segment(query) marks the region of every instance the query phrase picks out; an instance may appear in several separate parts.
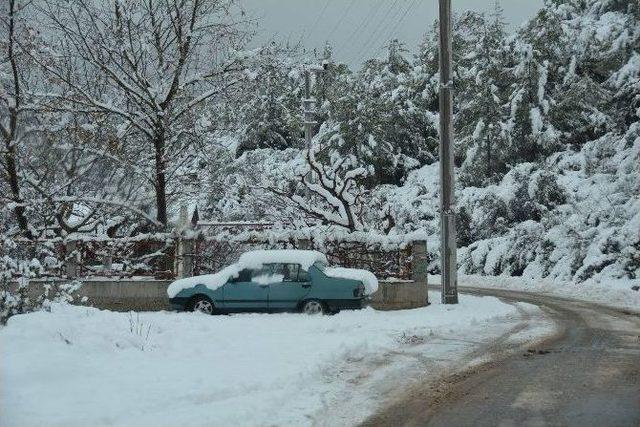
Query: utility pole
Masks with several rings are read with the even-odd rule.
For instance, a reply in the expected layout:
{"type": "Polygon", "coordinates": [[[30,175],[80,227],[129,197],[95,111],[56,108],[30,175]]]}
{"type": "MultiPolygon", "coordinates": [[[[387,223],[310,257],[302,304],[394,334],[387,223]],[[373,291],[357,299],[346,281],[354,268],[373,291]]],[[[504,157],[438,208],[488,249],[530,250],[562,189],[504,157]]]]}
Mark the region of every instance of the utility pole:
{"type": "Polygon", "coordinates": [[[440,78],[439,101],[440,159],[440,175],[441,191],[440,198],[441,220],[441,264],[442,304],[458,304],[457,283],[457,268],[455,214],[453,140],[452,105],[452,87],[451,64],[452,60],[451,5],[451,0],[439,0],[439,62],[440,78]]]}
{"type": "MultiPolygon", "coordinates": [[[[304,125],[306,149],[310,151],[313,135],[313,128],[317,123],[315,120],[315,113],[316,101],[311,96],[311,79],[310,72],[313,71],[317,76],[326,70],[326,65],[323,65],[319,67],[309,67],[305,66],[304,71],[305,84],[304,97],[302,101],[303,113],[303,121],[304,125]]],[[[315,177],[313,173],[310,176],[310,182],[315,183],[315,177]]]]}
{"type": "Polygon", "coordinates": [[[305,83],[304,98],[302,102],[303,112],[303,118],[305,134],[305,141],[307,150],[311,149],[312,134],[315,123],[315,110],[314,112],[315,103],[313,99],[311,99],[311,86],[310,71],[305,67],[304,73],[305,83]]]}

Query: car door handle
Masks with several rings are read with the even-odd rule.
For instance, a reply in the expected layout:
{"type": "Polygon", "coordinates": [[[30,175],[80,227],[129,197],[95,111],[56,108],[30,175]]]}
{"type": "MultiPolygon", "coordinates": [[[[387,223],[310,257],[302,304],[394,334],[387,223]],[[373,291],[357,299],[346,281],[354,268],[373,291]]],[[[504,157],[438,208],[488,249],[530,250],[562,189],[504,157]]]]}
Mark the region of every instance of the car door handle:
{"type": "Polygon", "coordinates": [[[259,287],[263,288],[263,289],[268,287],[270,285],[259,285],[259,287]]]}
{"type": "Polygon", "coordinates": [[[306,283],[302,284],[302,287],[305,288],[310,288],[311,286],[311,284],[309,283],[306,283]]]}

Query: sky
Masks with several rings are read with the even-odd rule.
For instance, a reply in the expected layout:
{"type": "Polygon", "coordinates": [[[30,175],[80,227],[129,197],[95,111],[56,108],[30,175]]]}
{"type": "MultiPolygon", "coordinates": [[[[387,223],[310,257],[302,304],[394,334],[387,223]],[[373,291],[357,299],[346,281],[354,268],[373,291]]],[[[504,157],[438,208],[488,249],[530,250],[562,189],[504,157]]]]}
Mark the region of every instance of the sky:
{"type": "MultiPolygon", "coordinates": [[[[426,32],[430,29],[438,13],[438,0],[240,0],[248,16],[258,20],[257,34],[251,44],[260,45],[270,41],[299,43],[310,52],[317,48],[320,52],[327,40],[334,48],[334,58],[355,68],[359,67],[363,60],[383,54],[388,40],[396,38],[403,42],[409,51],[414,51],[426,32]]],[[[500,5],[504,10],[504,17],[510,29],[516,28],[542,6],[543,0],[501,0],[500,5]]],[[[482,11],[493,11],[494,0],[452,0],[454,12],[459,13],[469,10],[482,11]]]]}

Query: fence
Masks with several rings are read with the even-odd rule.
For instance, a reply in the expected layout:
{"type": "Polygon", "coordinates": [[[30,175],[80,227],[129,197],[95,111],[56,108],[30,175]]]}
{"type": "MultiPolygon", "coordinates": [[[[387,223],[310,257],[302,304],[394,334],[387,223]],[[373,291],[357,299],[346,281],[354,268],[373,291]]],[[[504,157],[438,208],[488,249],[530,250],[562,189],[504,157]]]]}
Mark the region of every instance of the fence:
{"type": "Polygon", "coordinates": [[[179,235],[170,234],[114,239],[94,239],[31,241],[15,241],[12,247],[0,247],[0,288],[16,289],[16,278],[44,279],[30,282],[29,292],[37,297],[49,283],[66,283],[69,278],[79,278],[84,283],[77,296],[87,298],[87,303],[100,308],[120,310],[150,310],[169,309],[165,290],[173,278],[213,272],[237,260],[240,254],[248,250],[282,248],[316,249],[326,254],[330,263],[348,267],[363,268],[374,272],[380,280],[380,288],[372,297],[372,306],[381,309],[415,308],[428,304],[427,283],[427,270],[428,258],[425,240],[358,234],[317,235],[284,233],[276,235],[259,231],[234,236],[214,235],[192,231],[179,235]]]}
{"type": "Polygon", "coordinates": [[[411,279],[413,245],[409,244],[403,247],[398,246],[392,249],[384,248],[379,244],[372,243],[334,240],[318,242],[310,239],[270,240],[225,240],[200,238],[190,242],[182,241],[178,263],[184,266],[179,272],[179,276],[206,274],[218,271],[223,267],[236,261],[241,254],[249,250],[262,249],[314,249],[324,253],[327,257],[330,264],[348,267],[366,269],[373,272],[379,277],[394,277],[400,279],[411,279]]]}
{"type": "Polygon", "coordinates": [[[173,277],[173,260],[175,256],[175,238],[171,235],[163,234],[133,238],[93,238],[84,236],[80,239],[66,239],[32,240],[16,239],[10,247],[0,247],[0,272],[4,278],[26,277],[37,278],[68,278],[111,277],[124,278],[136,276],[147,277],[155,277],[161,275],[173,277]]]}
{"type": "Polygon", "coordinates": [[[422,258],[427,257],[423,242],[383,236],[372,238],[370,234],[335,234],[303,235],[287,232],[276,234],[254,229],[251,233],[210,235],[200,230],[189,230],[179,234],[159,234],[140,236],[133,238],[91,238],[40,241],[18,240],[13,247],[0,249],[0,273],[9,278],[24,276],[35,278],[108,278],[170,279],[212,273],[236,261],[243,252],[256,249],[316,249],[326,254],[330,264],[370,270],[380,278],[412,279],[413,262],[416,251],[422,258]]]}

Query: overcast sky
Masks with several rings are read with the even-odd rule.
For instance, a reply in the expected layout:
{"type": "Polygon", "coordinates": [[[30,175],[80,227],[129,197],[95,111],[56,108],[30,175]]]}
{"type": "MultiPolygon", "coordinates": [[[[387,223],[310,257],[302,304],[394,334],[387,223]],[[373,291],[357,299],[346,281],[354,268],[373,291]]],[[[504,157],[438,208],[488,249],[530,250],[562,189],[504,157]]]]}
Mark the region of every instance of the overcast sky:
{"type": "MultiPolygon", "coordinates": [[[[354,67],[359,67],[363,59],[378,56],[383,52],[386,42],[392,38],[397,38],[403,42],[408,50],[413,51],[432,24],[437,15],[437,0],[240,0],[249,16],[254,17],[259,21],[258,33],[253,44],[258,45],[273,39],[280,42],[290,41],[295,44],[300,41],[306,49],[312,50],[316,48],[321,50],[327,40],[334,46],[334,57],[354,67]]],[[[500,4],[504,10],[505,19],[510,28],[516,28],[525,20],[533,15],[542,5],[542,0],[501,0],[500,4]]],[[[489,11],[493,9],[494,0],[452,0],[454,11],[458,13],[468,10],[489,11]]]]}

